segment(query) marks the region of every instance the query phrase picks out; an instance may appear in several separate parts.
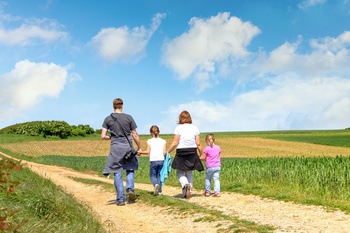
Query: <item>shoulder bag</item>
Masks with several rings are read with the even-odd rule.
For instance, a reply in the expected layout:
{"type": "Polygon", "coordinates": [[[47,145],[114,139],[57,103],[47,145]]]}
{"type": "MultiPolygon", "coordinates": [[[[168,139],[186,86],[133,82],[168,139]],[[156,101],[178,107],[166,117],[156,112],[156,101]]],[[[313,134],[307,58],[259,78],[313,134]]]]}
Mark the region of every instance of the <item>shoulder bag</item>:
{"type": "Polygon", "coordinates": [[[124,155],[124,159],[127,161],[131,160],[131,159],[137,155],[137,151],[134,148],[131,142],[125,132],[124,129],[118,119],[111,114],[112,115],[110,115],[115,122],[117,122],[117,123],[121,129],[121,130],[123,133],[125,137],[128,141],[130,146],[130,150],[124,155]]]}

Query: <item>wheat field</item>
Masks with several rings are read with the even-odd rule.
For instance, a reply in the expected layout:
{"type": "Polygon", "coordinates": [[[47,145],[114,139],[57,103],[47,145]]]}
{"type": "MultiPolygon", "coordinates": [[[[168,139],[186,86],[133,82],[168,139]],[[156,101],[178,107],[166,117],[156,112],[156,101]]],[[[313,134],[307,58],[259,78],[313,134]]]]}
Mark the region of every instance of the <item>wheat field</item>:
{"type": "MultiPolygon", "coordinates": [[[[333,146],[319,145],[308,143],[294,142],[277,140],[260,138],[228,138],[230,137],[217,139],[216,144],[222,148],[222,157],[241,158],[272,157],[278,157],[303,156],[307,157],[312,156],[332,156],[341,155],[346,156],[350,155],[350,148],[333,146]]],[[[91,157],[94,156],[108,156],[109,151],[110,141],[104,140],[80,140],[78,141],[61,140],[57,141],[36,141],[16,143],[12,143],[1,145],[2,148],[10,150],[10,151],[28,156],[38,157],[46,155],[77,156],[91,157]]],[[[141,143],[142,149],[145,150],[147,138],[142,138],[141,143]]],[[[168,145],[173,141],[170,139],[166,139],[168,145]]],[[[203,139],[202,143],[203,149],[206,145],[203,139]]],[[[175,150],[174,150],[171,155],[174,156],[175,150]]]]}

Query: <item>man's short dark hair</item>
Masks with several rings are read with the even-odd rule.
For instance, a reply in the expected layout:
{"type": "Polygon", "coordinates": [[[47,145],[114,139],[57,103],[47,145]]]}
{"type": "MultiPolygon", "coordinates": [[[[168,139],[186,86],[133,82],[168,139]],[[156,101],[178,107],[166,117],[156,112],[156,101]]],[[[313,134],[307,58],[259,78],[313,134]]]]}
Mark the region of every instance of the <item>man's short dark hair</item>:
{"type": "Polygon", "coordinates": [[[115,98],[117,99],[114,99],[113,104],[113,108],[116,109],[121,109],[123,106],[123,100],[119,98],[115,98]]]}

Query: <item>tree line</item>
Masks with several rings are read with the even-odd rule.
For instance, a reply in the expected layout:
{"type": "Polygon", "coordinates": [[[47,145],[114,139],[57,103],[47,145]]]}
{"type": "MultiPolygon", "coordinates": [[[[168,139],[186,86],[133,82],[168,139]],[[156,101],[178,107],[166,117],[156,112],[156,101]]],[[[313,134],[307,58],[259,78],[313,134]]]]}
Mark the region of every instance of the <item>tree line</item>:
{"type": "Polygon", "coordinates": [[[88,125],[84,125],[80,124],[77,126],[73,125],[69,125],[66,121],[34,121],[33,122],[29,122],[17,124],[7,127],[1,130],[0,133],[9,134],[19,134],[27,136],[41,136],[45,137],[52,136],[57,136],[61,138],[66,138],[70,136],[85,136],[91,134],[95,132],[93,128],[88,125]]]}

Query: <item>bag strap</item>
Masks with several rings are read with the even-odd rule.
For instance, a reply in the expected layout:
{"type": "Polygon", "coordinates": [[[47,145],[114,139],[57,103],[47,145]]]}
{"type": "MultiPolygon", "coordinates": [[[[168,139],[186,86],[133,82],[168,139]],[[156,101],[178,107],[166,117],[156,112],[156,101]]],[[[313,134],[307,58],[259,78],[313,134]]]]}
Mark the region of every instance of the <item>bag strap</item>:
{"type": "Polygon", "coordinates": [[[129,140],[127,135],[126,134],[124,129],[118,119],[119,118],[114,117],[112,114],[110,115],[115,122],[117,122],[117,123],[121,129],[124,135],[128,141],[131,148],[133,148],[131,141],[129,140]]]}

